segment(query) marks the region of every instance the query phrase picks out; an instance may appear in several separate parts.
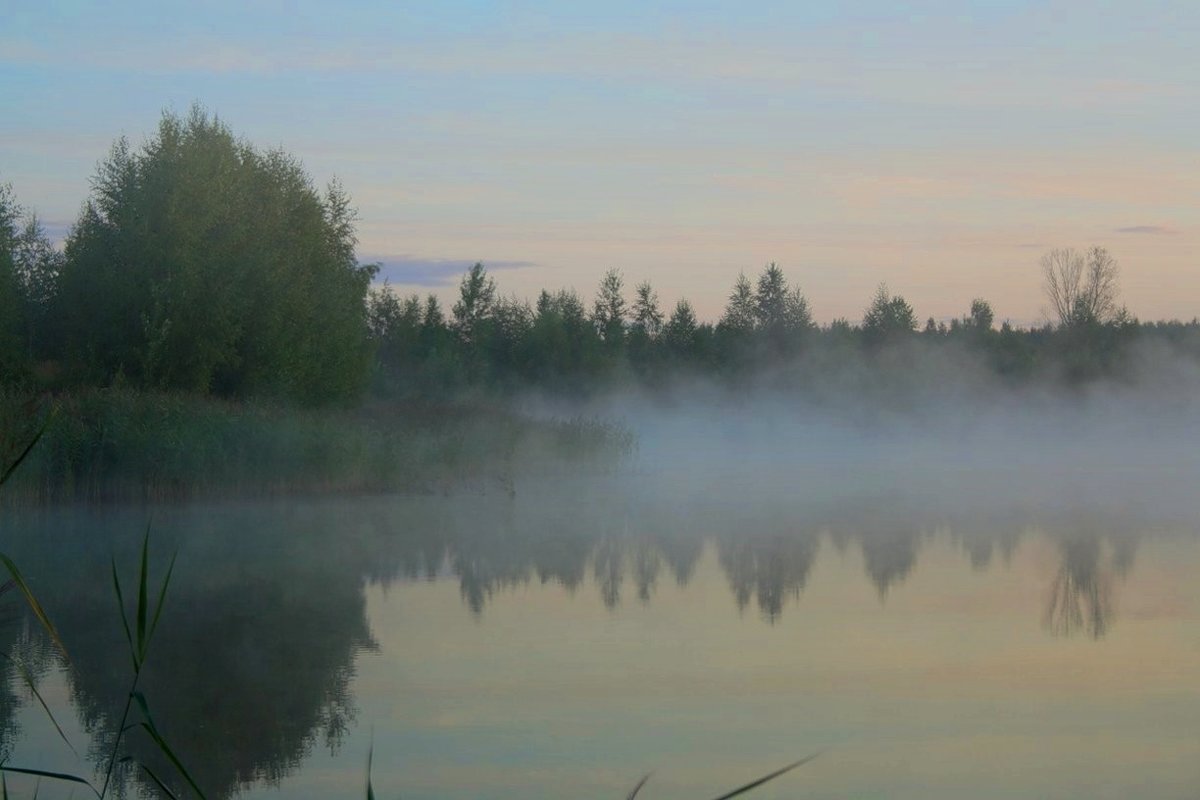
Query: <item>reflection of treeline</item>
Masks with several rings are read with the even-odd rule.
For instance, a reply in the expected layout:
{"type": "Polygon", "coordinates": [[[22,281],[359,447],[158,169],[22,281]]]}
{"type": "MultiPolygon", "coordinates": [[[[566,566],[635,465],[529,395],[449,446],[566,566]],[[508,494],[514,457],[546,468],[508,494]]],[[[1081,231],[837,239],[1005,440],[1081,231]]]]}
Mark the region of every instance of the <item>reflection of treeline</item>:
{"type": "MultiPolygon", "coordinates": [[[[754,608],[772,622],[804,601],[802,596],[823,546],[860,551],[864,576],[881,601],[912,573],[929,538],[949,529],[976,569],[1013,550],[1025,524],[1009,518],[980,523],[873,502],[810,510],[731,507],[715,501],[691,506],[619,498],[604,492],[548,492],[534,500],[497,491],[460,497],[363,498],[352,502],[261,503],[167,508],[155,516],[155,548],[180,551],[166,614],[155,640],[143,687],[153,701],[156,722],[210,797],[226,797],[253,780],[277,781],[291,772],[315,746],[335,747],[356,715],[352,684],[358,654],[376,646],[367,621],[364,585],[453,575],[468,609],[481,615],[495,594],[531,583],[562,585],[568,592],[591,591],[605,606],[651,602],[663,584],[689,584],[707,546],[712,548],[738,609],[754,608]]],[[[99,761],[115,737],[127,685],[127,658],[109,591],[108,556],[124,564],[137,550],[142,511],[117,509],[102,513],[71,510],[12,512],[6,521],[6,549],[39,584],[39,594],[72,655],[68,670],[71,694],[99,761]]],[[[1112,622],[1114,582],[1131,568],[1136,541],[1114,519],[1052,518],[1045,531],[1062,560],[1046,596],[1046,624],[1052,634],[1103,636],[1112,622]]],[[[0,596],[0,650],[40,674],[56,661],[49,648],[23,625],[17,598],[0,596]]],[[[12,743],[20,694],[15,673],[0,667],[0,755],[12,743]]],[[[128,743],[137,762],[157,764],[154,747],[135,737],[128,743]]]]}
{"type": "Polygon", "coordinates": [[[54,660],[50,645],[23,612],[22,602],[11,588],[11,584],[2,584],[0,588],[0,764],[6,763],[21,732],[15,716],[28,680],[38,681],[47,673],[54,660]]]}
{"type": "MultiPolygon", "coordinates": [[[[637,505],[617,508],[602,500],[580,500],[569,515],[553,505],[474,498],[461,500],[452,511],[427,500],[408,505],[406,516],[375,516],[379,530],[406,529],[374,572],[374,579],[421,578],[448,572],[458,578],[465,603],[478,614],[495,593],[533,582],[557,583],[573,593],[587,582],[610,609],[628,601],[649,602],[664,577],[682,586],[690,581],[705,546],[711,543],[739,610],[754,605],[767,620],[777,620],[789,604],[799,603],[824,541],[840,551],[858,549],[865,577],[882,601],[914,572],[922,547],[932,537],[947,531],[973,569],[987,569],[996,553],[1008,560],[1031,520],[1009,519],[986,522],[895,509],[885,504],[864,503],[789,514],[748,510],[733,512],[701,504],[684,512],[637,505]]],[[[1113,581],[1130,570],[1137,539],[1118,520],[1055,518],[1045,534],[1060,547],[1061,561],[1058,575],[1047,593],[1046,627],[1057,636],[1082,632],[1097,638],[1105,634],[1113,613],[1113,581]]]]}
{"type": "Polygon", "coordinates": [[[1056,318],[1042,327],[1023,329],[997,323],[989,303],[977,298],[960,318],[923,323],[907,300],[881,287],[860,318],[816,325],[808,299],[772,264],[754,278],[738,277],[719,320],[701,321],[686,299],[665,308],[648,282],[629,288],[615,269],[605,274],[590,305],[573,290],[543,291],[532,301],[503,297],[481,264],[464,275],[457,300],[444,310],[437,300],[369,288],[378,266],[357,262],[354,211],[337,184],[320,193],[295,159],[279,151],[262,151],[236,138],[225,125],[196,107],[186,118],[165,114],[156,134],[139,149],[120,139],[98,169],[91,194],[60,253],[7,189],[0,190],[0,376],[56,389],[114,385],[235,398],[274,398],[310,404],[357,400],[369,385],[385,396],[436,398],[526,388],[577,394],[630,383],[660,386],[681,373],[737,381],[764,371],[793,386],[809,386],[851,360],[887,377],[906,375],[905,352],[920,342],[957,366],[966,358],[985,372],[1014,383],[1052,375],[1074,381],[1126,372],[1131,346],[1151,340],[1200,355],[1200,323],[1139,323],[1117,303],[1117,264],[1104,249],[1050,251],[1042,260],[1046,297],[1056,318]]]}
{"type": "MultiPolygon", "coordinates": [[[[777,619],[788,605],[799,601],[824,541],[840,552],[852,547],[860,552],[864,576],[882,601],[912,574],[926,541],[947,531],[974,570],[988,569],[997,553],[1007,561],[1026,530],[1042,529],[1024,517],[982,521],[868,502],[780,512],[697,503],[686,509],[667,509],[656,503],[627,503],[585,494],[573,500],[569,511],[543,495],[535,502],[491,496],[460,498],[450,507],[433,499],[413,501],[370,514],[367,528],[389,540],[373,559],[371,579],[386,583],[396,579],[423,579],[444,573],[457,576],[465,603],[479,613],[495,593],[530,583],[557,583],[573,593],[588,583],[606,606],[615,607],[626,601],[649,602],[663,579],[687,585],[706,545],[711,545],[740,610],[754,604],[767,619],[777,619]]],[[[1052,594],[1092,609],[1090,597],[1109,596],[1112,576],[1129,572],[1137,540],[1119,520],[1071,517],[1051,519],[1046,535],[1061,547],[1061,573],[1069,576],[1068,585],[1057,579],[1052,594]]],[[[1105,625],[1049,625],[1053,633],[1103,635],[1112,607],[1103,604],[1091,613],[1105,625]]]]}

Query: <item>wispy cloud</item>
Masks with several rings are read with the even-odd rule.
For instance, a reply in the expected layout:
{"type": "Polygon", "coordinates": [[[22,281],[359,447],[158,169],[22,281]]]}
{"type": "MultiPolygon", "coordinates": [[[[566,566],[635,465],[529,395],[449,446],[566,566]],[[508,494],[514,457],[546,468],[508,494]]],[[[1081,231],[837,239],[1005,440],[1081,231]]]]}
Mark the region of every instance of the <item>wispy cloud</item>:
{"type": "Polygon", "coordinates": [[[1013,71],[977,70],[967,75],[951,68],[958,50],[936,59],[927,53],[913,61],[903,52],[867,59],[857,58],[844,42],[810,40],[800,52],[792,38],[738,41],[700,30],[690,36],[666,38],[629,32],[560,32],[522,37],[495,35],[456,41],[409,41],[400,46],[367,33],[330,43],[316,37],[269,41],[234,41],[220,37],[193,37],[183,43],[126,38],[106,47],[92,47],[68,52],[24,39],[0,39],[0,63],[23,65],[62,65],[143,73],[277,76],[296,73],[473,76],[483,73],[491,77],[596,79],[698,85],[710,82],[811,89],[835,99],[884,100],[959,107],[1105,108],[1113,103],[1179,102],[1196,94],[1188,82],[1163,79],[1101,80],[1064,74],[1048,76],[1031,65],[1013,71]]]}
{"type": "Polygon", "coordinates": [[[1173,235],[1179,232],[1176,230],[1165,226],[1155,225],[1136,225],[1132,226],[1120,227],[1115,229],[1115,233],[1159,235],[1173,235]]]}
{"type": "MultiPolygon", "coordinates": [[[[452,259],[422,258],[403,255],[394,256],[364,256],[362,261],[379,263],[381,268],[376,280],[402,286],[441,287],[455,284],[463,274],[473,266],[477,260],[471,259],[452,259]]],[[[489,271],[520,269],[535,266],[534,262],[524,261],[484,261],[485,268],[489,271]]]]}

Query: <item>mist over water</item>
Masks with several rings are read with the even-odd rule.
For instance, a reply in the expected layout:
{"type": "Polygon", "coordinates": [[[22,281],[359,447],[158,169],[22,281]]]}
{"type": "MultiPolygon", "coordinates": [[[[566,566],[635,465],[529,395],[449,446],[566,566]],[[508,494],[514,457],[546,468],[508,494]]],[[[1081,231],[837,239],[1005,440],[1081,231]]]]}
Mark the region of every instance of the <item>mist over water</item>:
{"type": "Polygon", "coordinates": [[[1053,379],[1012,385],[980,370],[973,359],[948,357],[945,349],[914,346],[887,351],[874,360],[849,359],[832,373],[808,372],[803,362],[731,388],[700,380],[679,382],[669,393],[616,394],[590,406],[587,411],[616,419],[634,430],[639,445],[632,466],[638,493],[689,500],[717,495],[748,504],[787,504],[797,511],[828,503],[889,500],[956,516],[1029,509],[1066,514],[1082,508],[1121,514],[1148,509],[1165,518],[1196,519],[1194,485],[1200,474],[1200,453],[1194,445],[1200,419],[1200,370],[1195,360],[1156,346],[1139,347],[1130,355],[1130,370],[1120,378],[1075,385],[1053,379]]]}
{"type": "MultiPolygon", "coordinates": [[[[621,465],[495,477],[430,495],[46,509],[7,515],[4,545],[36,584],[73,655],[69,667],[20,620],[0,619],[2,646],[37,663],[45,691],[69,705],[68,732],[80,742],[85,773],[113,738],[127,667],[109,591],[108,556],[132,567],[147,519],[159,559],[178,549],[179,566],[145,686],[159,722],[214,797],[360,796],[365,752],[374,742],[377,791],[425,798],[623,796],[645,771],[657,770],[652,797],[681,798],[716,793],[812,751],[829,752],[759,796],[1018,797],[1184,797],[1196,787],[1200,601],[1193,576],[1200,565],[1200,457],[1193,446],[1200,382],[1185,362],[1143,360],[1144,378],[1082,388],[1005,386],[915,352],[899,353],[886,382],[863,368],[827,385],[785,389],[768,376],[738,389],[684,381],[669,393],[614,395],[583,408],[526,399],[528,413],[615,419],[636,434],[637,448],[621,465]]],[[[11,673],[0,710],[0,749],[26,763],[42,752],[70,759],[11,673]]]]}

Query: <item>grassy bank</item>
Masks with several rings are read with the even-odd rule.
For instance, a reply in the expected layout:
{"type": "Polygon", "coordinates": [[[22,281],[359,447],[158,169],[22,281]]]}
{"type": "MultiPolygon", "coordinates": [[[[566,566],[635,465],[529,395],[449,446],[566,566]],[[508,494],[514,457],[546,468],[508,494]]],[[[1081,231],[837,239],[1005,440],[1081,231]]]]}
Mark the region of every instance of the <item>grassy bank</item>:
{"type": "Polygon", "coordinates": [[[352,410],[312,410],[267,403],[231,403],[179,394],[148,393],[122,389],[93,389],[35,402],[13,391],[0,392],[0,450],[15,450],[44,424],[43,437],[7,490],[7,502],[187,498],[215,493],[244,495],[319,492],[437,491],[464,484],[506,491],[523,475],[561,468],[563,462],[614,464],[633,450],[632,434],[594,419],[550,420],[529,418],[495,406],[376,405],[352,410]]]}

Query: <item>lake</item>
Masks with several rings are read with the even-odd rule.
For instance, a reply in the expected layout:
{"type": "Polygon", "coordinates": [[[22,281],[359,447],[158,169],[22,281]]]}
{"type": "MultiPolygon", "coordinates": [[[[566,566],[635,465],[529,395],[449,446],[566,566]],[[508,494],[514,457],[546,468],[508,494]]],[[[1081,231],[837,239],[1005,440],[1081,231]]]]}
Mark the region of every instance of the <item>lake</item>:
{"type": "MultiPolygon", "coordinates": [[[[142,534],[150,527],[152,583],[176,551],[178,559],[142,685],[156,723],[210,797],[363,797],[369,750],[377,796],[413,798],[620,798],[650,771],[643,798],[710,798],[811,753],[820,757],[754,792],[751,797],[1026,798],[1193,798],[1200,789],[1200,518],[1197,502],[1177,485],[1118,489],[1112,474],[1071,479],[1015,463],[910,473],[877,460],[873,475],[847,483],[837,462],[773,472],[773,480],[737,480],[689,471],[530,478],[514,488],[486,482],[444,495],[274,500],[5,511],[4,546],[39,592],[71,655],[67,666],[23,615],[13,592],[0,599],[0,647],[29,666],[77,755],[66,746],[7,661],[0,745],[10,764],[94,775],[114,738],[132,672],[112,589],[111,557],[132,592],[142,534]]],[[[133,731],[134,753],[168,775],[140,731],[133,731]]],[[[66,789],[42,782],[41,796],[67,796],[66,789]]],[[[9,789],[32,791],[32,783],[16,776],[9,789]]],[[[147,785],[145,774],[129,772],[129,785],[147,785]]]]}

